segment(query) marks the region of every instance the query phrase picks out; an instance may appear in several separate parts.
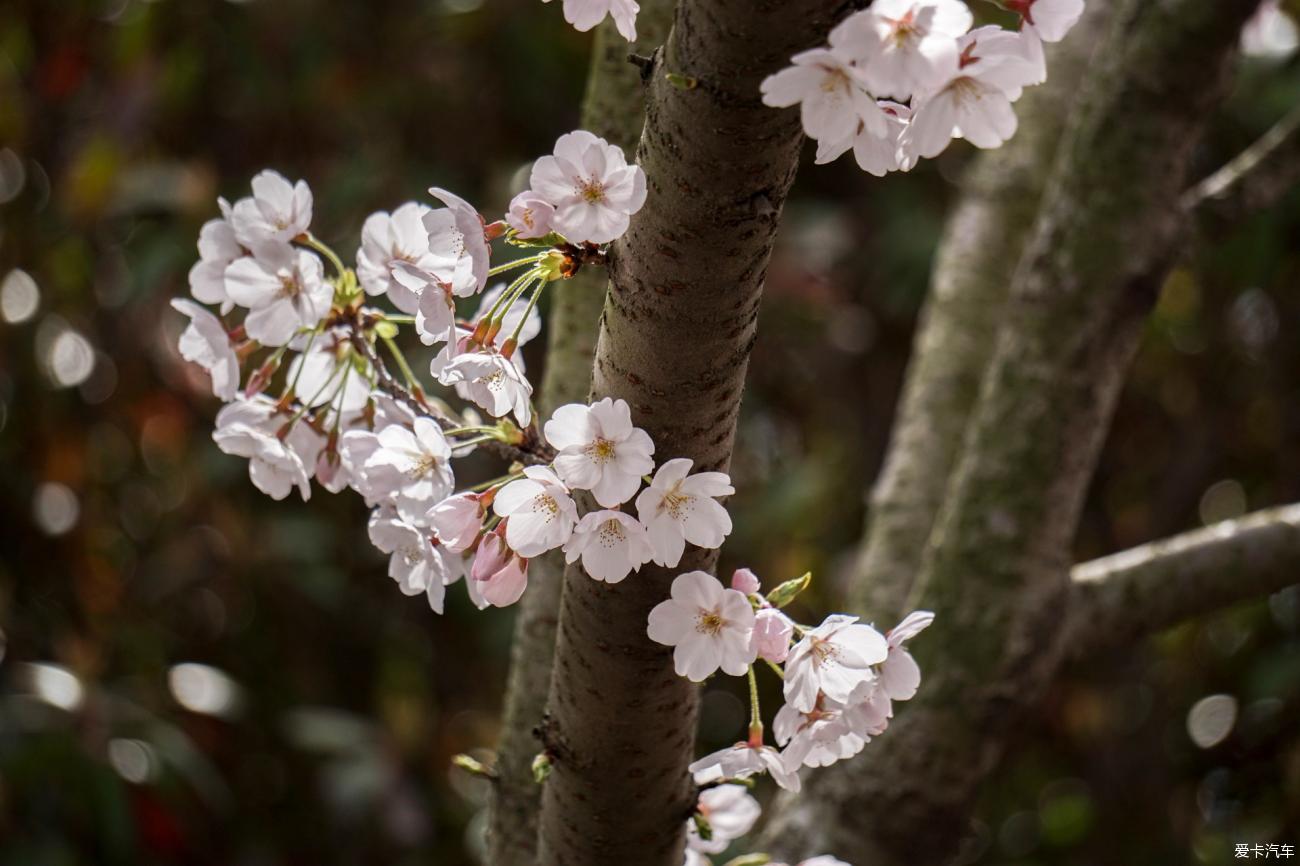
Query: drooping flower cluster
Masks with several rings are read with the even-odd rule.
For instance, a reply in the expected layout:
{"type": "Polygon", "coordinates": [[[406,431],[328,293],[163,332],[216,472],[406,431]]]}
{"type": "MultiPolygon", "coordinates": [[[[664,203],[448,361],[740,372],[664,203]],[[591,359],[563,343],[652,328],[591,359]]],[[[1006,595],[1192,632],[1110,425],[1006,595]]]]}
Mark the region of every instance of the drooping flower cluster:
{"type": "Polygon", "coordinates": [[[657,605],[649,615],[647,633],[652,640],[673,648],[676,673],[699,682],[718,671],[750,677],[752,705],[748,740],[692,763],[697,782],[702,785],[767,772],[782,787],[796,792],[800,787],[799,768],[825,766],[857,754],[870,739],[883,733],[893,715],[892,702],[910,699],[919,687],[920,671],[904,644],[933,621],[931,612],[913,612],[886,635],[848,615],[832,614],[817,627],[800,626],[780,610],[810,583],[808,575],[783,583],[765,596],[755,575],[745,568],[734,573],[730,588],[705,572],[686,572],[673,581],[670,598],[657,605]],[[778,749],[765,744],[753,669],[760,659],[782,677],[786,704],[776,713],[773,724],[778,749]]]}
{"type": "MultiPolygon", "coordinates": [[[[617,508],[635,494],[654,465],[649,437],[632,427],[626,403],[568,407],[547,425],[549,448],[533,430],[532,390],[518,349],[541,330],[535,304],[548,284],[603,256],[601,245],[617,239],[645,198],[644,174],[616,148],[584,131],[562,136],[553,155],[539,159],[534,174],[553,216],[542,235],[514,230],[504,220],[488,223],[464,199],[439,188],[429,190],[443,207],[412,202],[366,219],[354,270],[310,233],[313,200],[310,188],[268,169],[252,179],[252,195],[220,206],[221,216],[202,227],[198,262],[189,273],[192,299],[175,299],[172,306],[190,319],[179,340],[180,355],[208,371],[213,393],[227,404],[217,415],[214,439],[223,452],[246,458],[254,485],[277,500],[296,490],[307,500],[314,481],[332,493],[351,487],[372,507],[369,540],[390,557],[389,574],[405,594],[425,594],[433,610],[442,611],[445,587],[466,576],[470,597],[479,606],[513,604],[527,583],[527,558],[561,545],[600,579],[616,581],[644,562],[680,554],[681,543],[659,527],[652,547],[648,527],[614,510],[578,516],[570,491],[590,488],[603,508],[617,508]],[[479,489],[458,493],[451,461],[487,444],[503,448],[528,465],[479,489]],[[396,340],[402,326],[411,326],[424,344],[440,348],[429,369],[439,384],[478,408],[458,410],[421,389],[396,340]],[[492,268],[492,241],[500,238],[531,253],[492,268]],[[480,296],[478,311],[468,320],[458,319],[457,301],[480,296]],[[512,283],[486,288],[492,275],[521,270],[512,283]],[[398,313],[370,305],[386,297],[398,313]],[[573,195],[561,195],[561,181],[571,182],[573,195]],[[400,380],[380,357],[388,352],[400,380]]],[[[725,536],[690,523],[680,534],[694,541],[725,536]]]]}
{"type": "Polygon", "coordinates": [[[608,15],[613,17],[618,32],[631,43],[636,40],[635,21],[640,8],[636,0],[562,0],[564,18],[579,31],[586,32],[597,26],[608,15]]]}
{"type": "Polygon", "coordinates": [[[1042,43],[1062,40],[1082,14],[1085,0],[1004,0],[1003,5],[1022,16],[1019,32],[988,25],[972,30],[973,16],[962,0],[875,0],[869,8],[850,15],[830,33],[828,46],[796,54],[791,66],[767,78],[762,85],[763,102],[774,107],[800,106],[803,130],[818,143],[817,163],[829,163],[852,149],[859,167],[876,176],[913,167],[919,159],[938,156],[954,138],[964,138],[981,149],[998,147],[1016,133],[1017,121],[1012,105],[1027,86],[1042,83],[1047,75],[1042,43]]]}

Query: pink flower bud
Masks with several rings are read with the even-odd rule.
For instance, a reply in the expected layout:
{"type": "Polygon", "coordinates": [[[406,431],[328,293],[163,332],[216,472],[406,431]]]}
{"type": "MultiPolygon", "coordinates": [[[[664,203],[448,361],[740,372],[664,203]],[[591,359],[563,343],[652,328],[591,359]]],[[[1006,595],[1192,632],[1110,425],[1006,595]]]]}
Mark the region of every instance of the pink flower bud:
{"type": "Polygon", "coordinates": [[[473,580],[482,582],[490,579],[505,567],[511,555],[502,538],[494,533],[484,537],[477,550],[471,569],[470,575],[473,580]]]}
{"type": "Polygon", "coordinates": [[[430,509],[428,519],[441,543],[450,551],[460,553],[469,549],[480,532],[485,512],[480,497],[473,493],[462,493],[447,498],[430,509]]]}
{"type": "Polygon", "coordinates": [[[789,653],[790,642],[793,632],[793,621],[774,607],[757,610],[751,640],[751,647],[758,656],[776,664],[784,663],[789,653]]]}
{"type": "Polygon", "coordinates": [[[736,590],[748,595],[758,592],[760,588],[760,582],[757,576],[749,568],[742,568],[735,571],[731,580],[731,587],[736,590]]]}

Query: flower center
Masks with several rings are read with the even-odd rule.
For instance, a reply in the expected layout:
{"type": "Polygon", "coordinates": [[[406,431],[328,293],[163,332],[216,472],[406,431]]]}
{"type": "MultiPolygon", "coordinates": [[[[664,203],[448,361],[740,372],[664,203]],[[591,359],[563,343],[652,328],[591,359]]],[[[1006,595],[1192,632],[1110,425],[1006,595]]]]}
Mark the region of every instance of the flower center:
{"type": "Polygon", "coordinates": [[[707,610],[701,609],[697,615],[696,626],[696,631],[700,633],[715,636],[719,635],[726,623],[722,616],[715,610],[707,610]]]}
{"type": "Polygon", "coordinates": [[[674,489],[663,497],[661,508],[665,511],[675,520],[680,521],[684,519],[692,509],[695,497],[679,493],[674,489]]]}
{"type": "Polygon", "coordinates": [[[534,498],[532,504],[532,508],[535,513],[544,513],[546,522],[550,522],[558,515],[559,507],[557,502],[554,497],[546,493],[541,493],[534,498]]]}
{"type": "Polygon", "coordinates": [[[294,275],[282,275],[280,278],[280,297],[295,298],[301,293],[301,286],[294,275]]]}
{"type": "Polygon", "coordinates": [[[419,563],[423,558],[422,553],[419,548],[412,546],[401,548],[400,553],[404,560],[407,566],[413,566],[419,563]]]}
{"type": "Polygon", "coordinates": [[[531,230],[535,228],[535,224],[533,216],[533,208],[525,208],[521,217],[523,223],[531,230]]]}
{"type": "Polygon", "coordinates": [[[842,69],[836,68],[826,69],[826,75],[823,77],[820,88],[823,92],[830,93],[840,90],[849,90],[852,85],[847,75],[842,69]]]}
{"type": "Polygon", "coordinates": [[[594,178],[580,180],[577,190],[578,194],[589,204],[597,204],[604,201],[606,194],[604,184],[594,178]]]}
{"type": "Polygon", "coordinates": [[[602,465],[612,461],[616,455],[616,450],[614,442],[598,437],[587,447],[586,452],[589,457],[596,463],[602,465]]]}
{"type": "Polygon", "coordinates": [[[835,661],[839,654],[838,650],[831,642],[817,638],[812,638],[812,657],[815,665],[819,667],[824,666],[835,661]]]}
{"type": "Polygon", "coordinates": [[[597,540],[604,548],[613,548],[619,545],[625,541],[625,535],[621,525],[618,521],[610,519],[604,522],[600,527],[597,533],[597,540]]]}

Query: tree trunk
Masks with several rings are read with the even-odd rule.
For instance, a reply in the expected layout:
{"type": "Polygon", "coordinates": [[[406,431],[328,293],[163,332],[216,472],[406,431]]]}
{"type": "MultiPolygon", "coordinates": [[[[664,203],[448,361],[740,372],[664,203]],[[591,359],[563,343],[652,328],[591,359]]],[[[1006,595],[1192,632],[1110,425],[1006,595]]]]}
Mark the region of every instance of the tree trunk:
{"type": "MultiPolygon", "coordinates": [[[[697,470],[727,469],[765,272],[783,203],[794,176],[803,139],[796,110],[775,111],[760,104],[761,79],[788,64],[791,55],[823,41],[832,26],[851,7],[840,0],[681,0],[668,43],[652,71],[639,159],[648,176],[649,199],[615,249],[593,380],[593,396],[626,399],[636,422],[654,437],[658,463],[674,457],[691,457],[697,470]]],[[[647,639],[648,610],[667,597],[672,577],[695,568],[712,569],[717,552],[695,550],[674,570],[648,566],[616,586],[596,582],[575,568],[566,573],[549,709],[548,741],[557,759],[543,795],[540,860],[549,866],[681,866],[685,822],[694,807],[695,789],[685,768],[694,755],[697,688],[674,673],[670,650],[647,639]]]]}
{"type": "MultiPolygon", "coordinates": [[[[530,586],[520,602],[515,628],[489,828],[489,862],[495,866],[533,866],[536,862],[537,818],[542,788],[534,781],[530,765],[542,746],[534,732],[542,721],[550,680],[564,565],[562,552],[556,551],[534,560],[530,567],[530,586]]],[[[611,19],[597,28],[581,121],[582,127],[631,153],[639,140],[644,119],[643,86],[639,69],[627,59],[630,52],[649,54],[665,41],[670,25],[674,0],[642,0],[638,23],[638,43],[630,46],[617,32],[611,19]]],[[[586,401],[590,389],[592,365],[605,295],[606,275],[597,268],[582,271],[573,279],[552,284],[545,367],[540,396],[540,413],[544,421],[561,404],[586,401]]]]}
{"type": "Polygon", "coordinates": [[[947,494],[923,562],[913,600],[937,612],[936,625],[914,647],[928,679],[885,736],[854,761],[813,776],[814,784],[775,835],[774,848],[792,860],[815,850],[841,850],[863,866],[945,862],[965,835],[977,786],[999,759],[1010,729],[1037,700],[1062,658],[1068,601],[1070,550],[1080,510],[1122,381],[1185,225],[1180,201],[1196,141],[1223,88],[1241,27],[1258,4],[1252,0],[1128,0],[1120,5],[1069,127],[1023,261],[1017,270],[1004,320],[947,494]]]}
{"type": "Polygon", "coordinates": [[[1020,122],[1018,133],[1003,147],[978,154],[964,179],[960,202],[947,222],[934,267],[929,294],[913,344],[913,349],[887,455],[870,497],[867,522],[850,601],[851,609],[883,623],[896,621],[911,589],[960,451],[964,431],[995,343],[1012,278],[1030,233],[1078,85],[1109,16],[1110,0],[1090,0],[1085,15],[1066,41],[1049,52],[1049,78],[1045,85],[1028,90],[1016,107],[1020,122]]]}

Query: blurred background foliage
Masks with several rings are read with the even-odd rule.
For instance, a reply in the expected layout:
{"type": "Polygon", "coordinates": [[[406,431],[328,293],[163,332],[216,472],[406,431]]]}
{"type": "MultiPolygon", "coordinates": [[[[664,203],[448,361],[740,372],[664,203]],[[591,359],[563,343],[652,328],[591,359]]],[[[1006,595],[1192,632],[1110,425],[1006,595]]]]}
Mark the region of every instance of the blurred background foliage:
{"type": "MultiPolygon", "coordinates": [[[[308,180],[316,194],[315,232],[344,252],[354,250],[365,214],[417,197],[435,181],[498,213],[523,183],[521,171],[576,122],[590,39],[567,28],[557,7],[524,0],[382,0],[361,4],[300,0],[8,0],[0,6],[0,748],[0,864],[473,864],[482,846],[484,783],[448,768],[450,756],[495,742],[512,613],[474,611],[457,591],[443,618],[394,590],[366,537],[363,504],[351,495],[272,503],[248,484],[243,461],[219,454],[209,438],[215,403],[173,350],[181,324],[166,302],[184,291],[199,226],[266,165],[308,180]]],[[[1300,841],[1300,596],[1294,587],[1078,667],[1055,688],[985,801],[969,862],[1012,864],[1228,862],[1235,841],[1300,841]]],[[[834,606],[864,517],[863,495],[880,461],[937,238],[971,149],[961,144],[910,175],[877,182],[846,162],[802,174],[773,262],[735,462],[737,530],[723,552],[723,569],[749,565],[770,582],[813,568],[819,578],[811,608],[834,606]]],[[[1168,282],[1120,408],[1077,545],[1082,559],[1300,496],[1300,194],[1238,226],[1205,226],[1168,282]]],[[[1300,64],[1287,57],[1249,60],[1199,159],[1206,173],[1251,141],[1300,97],[1300,64]]],[[[706,691],[702,749],[735,738],[745,706],[724,683],[706,691]]]]}

